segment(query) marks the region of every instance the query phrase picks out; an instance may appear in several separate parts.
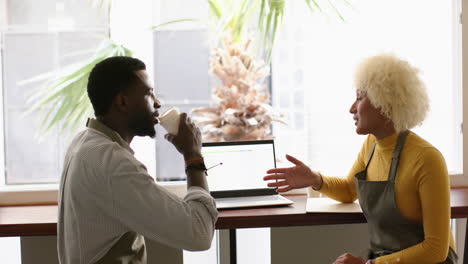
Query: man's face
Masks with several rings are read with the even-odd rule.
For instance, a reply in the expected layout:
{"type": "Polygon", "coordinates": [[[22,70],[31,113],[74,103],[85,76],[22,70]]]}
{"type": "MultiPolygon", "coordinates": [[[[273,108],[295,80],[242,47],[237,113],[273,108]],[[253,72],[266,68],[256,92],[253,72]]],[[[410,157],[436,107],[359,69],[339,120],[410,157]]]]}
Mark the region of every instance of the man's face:
{"type": "Polygon", "coordinates": [[[129,115],[129,128],[138,136],[149,136],[153,139],[156,135],[155,126],[158,122],[157,118],[159,114],[157,110],[161,107],[159,100],[155,97],[152,86],[149,83],[147,74],[145,70],[140,70],[135,72],[136,76],[140,79],[129,89],[128,97],[129,96],[131,105],[129,115]]]}

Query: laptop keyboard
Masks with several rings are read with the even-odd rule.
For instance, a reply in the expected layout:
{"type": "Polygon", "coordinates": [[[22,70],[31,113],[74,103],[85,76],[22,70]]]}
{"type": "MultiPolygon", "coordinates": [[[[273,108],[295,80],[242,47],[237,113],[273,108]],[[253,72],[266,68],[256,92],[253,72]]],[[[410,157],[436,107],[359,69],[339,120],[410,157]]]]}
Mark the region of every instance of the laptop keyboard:
{"type": "Polygon", "coordinates": [[[282,196],[278,195],[267,195],[265,196],[261,195],[263,196],[259,196],[241,197],[221,198],[216,198],[216,201],[228,201],[235,200],[250,201],[250,202],[255,201],[261,200],[262,201],[267,201],[284,200],[282,196]]]}
{"type": "Polygon", "coordinates": [[[266,195],[264,196],[257,196],[243,197],[221,198],[216,198],[216,203],[218,208],[226,208],[241,207],[258,206],[265,205],[263,206],[283,204],[288,204],[293,203],[280,195],[266,195]]]}

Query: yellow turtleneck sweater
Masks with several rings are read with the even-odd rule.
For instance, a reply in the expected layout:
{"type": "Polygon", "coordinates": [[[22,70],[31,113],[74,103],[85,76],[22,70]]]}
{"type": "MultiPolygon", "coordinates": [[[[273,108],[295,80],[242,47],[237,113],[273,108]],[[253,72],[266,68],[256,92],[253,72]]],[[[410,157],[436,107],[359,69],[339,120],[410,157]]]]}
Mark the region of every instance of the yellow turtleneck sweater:
{"type": "MultiPolygon", "coordinates": [[[[423,242],[393,254],[375,259],[377,264],[388,263],[411,264],[440,263],[446,260],[449,246],[455,250],[453,236],[450,229],[450,192],[449,179],[445,161],[440,152],[429,143],[410,131],[403,147],[397,172],[395,186],[395,199],[401,215],[414,222],[423,223],[425,237],[423,242]]],[[[367,181],[387,181],[393,152],[397,137],[397,133],[380,140],[376,140],[374,136],[369,135],[363,145],[358,157],[346,178],[328,177],[323,175],[323,185],[319,191],[330,198],[346,203],[357,199],[354,175],[364,170],[370,150],[374,142],[377,143],[374,154],[367,171],[367,181]]]]}

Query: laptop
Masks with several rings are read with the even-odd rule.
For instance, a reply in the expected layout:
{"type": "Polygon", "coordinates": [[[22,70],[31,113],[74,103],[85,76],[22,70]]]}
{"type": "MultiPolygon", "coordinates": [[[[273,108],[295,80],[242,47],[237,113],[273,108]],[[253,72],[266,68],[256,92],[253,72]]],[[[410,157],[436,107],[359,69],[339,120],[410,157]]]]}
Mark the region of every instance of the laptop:
{"type": "Polygon", "coordinates": [[[257,140],[255,141],[217,142],[203,143],[202,148],[202,152],[208,172],[207,180],[211,195],[215,198],[218,209],[250,207],[286,205],[293,204],[293,202],[276,193],[276,188],[272,187],[267,187],[267,183],[263,179],[267,170],[276,167],[274,141],[272,140],[257,140]]]}

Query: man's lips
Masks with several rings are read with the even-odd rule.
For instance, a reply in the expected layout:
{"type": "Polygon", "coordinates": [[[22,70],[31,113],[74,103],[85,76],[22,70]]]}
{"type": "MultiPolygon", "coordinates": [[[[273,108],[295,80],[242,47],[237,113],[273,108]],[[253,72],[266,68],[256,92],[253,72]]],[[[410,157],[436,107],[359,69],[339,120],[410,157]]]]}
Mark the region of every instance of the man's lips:
{"type": "Polygon", "coordinates": [[[153,113],[153,122],[155,125],[159,123],[159,114],[157,111],[154,115],[153,113]]]}

